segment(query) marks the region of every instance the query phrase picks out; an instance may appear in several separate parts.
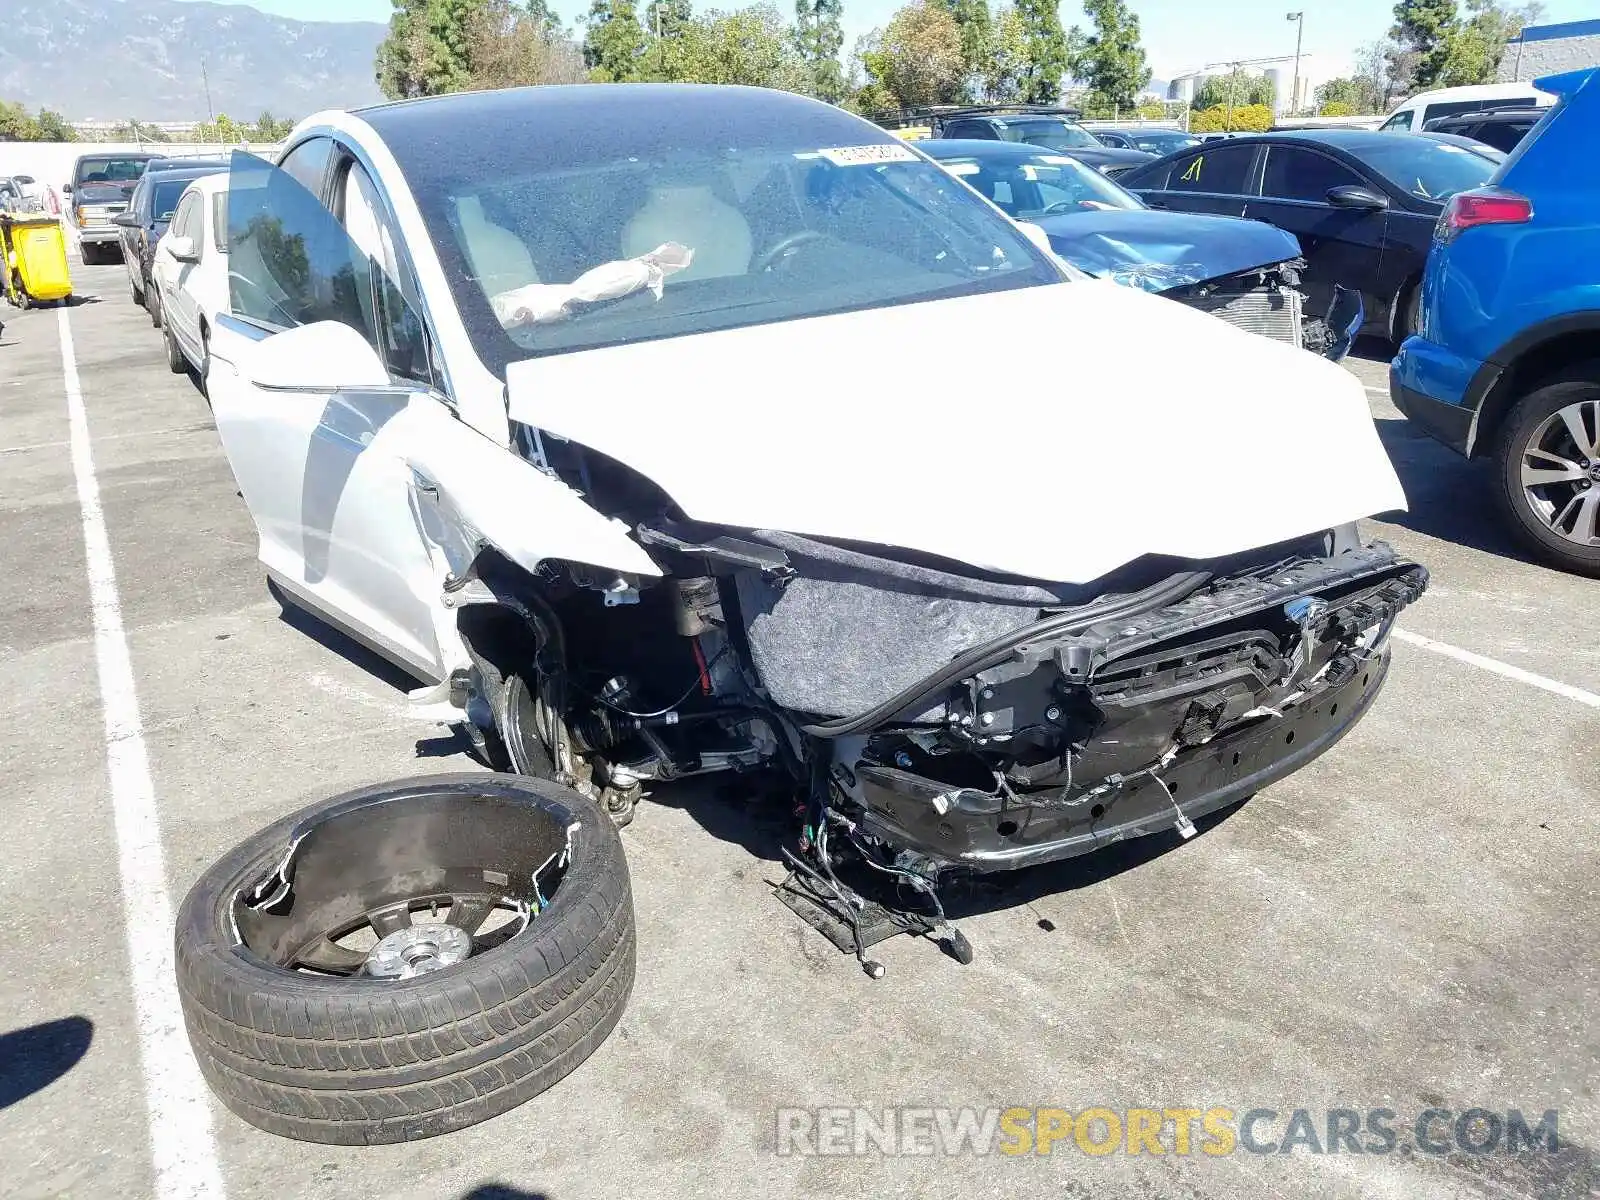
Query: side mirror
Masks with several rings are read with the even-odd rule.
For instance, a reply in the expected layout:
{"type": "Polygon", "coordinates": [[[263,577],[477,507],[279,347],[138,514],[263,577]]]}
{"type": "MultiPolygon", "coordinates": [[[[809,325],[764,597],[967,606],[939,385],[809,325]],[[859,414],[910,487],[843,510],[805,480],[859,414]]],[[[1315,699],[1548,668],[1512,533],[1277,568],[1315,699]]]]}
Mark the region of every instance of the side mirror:
{"type": "Polygon", "coordinates": [[[73,186],[69,183],[63,185],[63,194],[70,195],[73,193],[73,186]]]}
{"type": "Polygon", "coordinates": [[[1388,198],[1369,188],[1358,185],[1341,185],[1329,189],[1326,194],[1327,202],[1338,208],[1375,211],[1387,209],[1389,205],[1388,198]]]}
{"type": "Polygon", "coordinates": [[[181,262],[193,263],[199,261],[199,251],[192,238],[180,236],[169,236],[165,239],[172,257],[181,262]]]}
{"type": "Polygon", "coordinates": [[[112,224],[126,228],[137,228],[140,223],[136,214],[130,211],[125,211],[115,215],[112,219],[112,224]]]}
{"type": "Polygon", "coordinates": [[[239,367],[242,375],[256,386],[269,391],[331,393],[344,390],[359,391],[388,389],[391,377],[375,349],[353,328],[337,321],[322,321],[285,330],[252,344],[240,357],[239,367]]]}

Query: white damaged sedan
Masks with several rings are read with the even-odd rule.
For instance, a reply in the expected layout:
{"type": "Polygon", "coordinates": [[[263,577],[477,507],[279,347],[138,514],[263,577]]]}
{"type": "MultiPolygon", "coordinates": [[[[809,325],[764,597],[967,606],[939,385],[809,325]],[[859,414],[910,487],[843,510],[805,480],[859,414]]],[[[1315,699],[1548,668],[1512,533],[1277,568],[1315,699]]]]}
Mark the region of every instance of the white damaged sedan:
{"type": "MultiPolygon", "coordinates": [[[[938,892],[952,874],[1020,868],[1193,822],[1282,778],[1331,746],[1363,715],[1384,682],[1394,617],[1426,588],[1425,569],[1357,536],[1356,520],[1405,505],[1358,381],[1335,365],[1148,293],[1074,276],[999,211],[908,145],[841,110],[784,92],[631,84],[462,94],[308,118],[276,166],[238,154],[229,188],[230,306],[210,331],[210,395],[222,441],[259,534],[261,562],[285,599],[337,625],[418,677],[417,711],[467,727],[482,753],[626,822],[653,783],[707,772],[760,770],[780,783],[796,885],[865,962],[861,877],[892,876],[925,927],[964,960],[971,950],[944,918],[938,892]]],[[[282,846],[269,878],[240,893],[233,937],[287,972],[379,975],[406,953],[449,967],[482,948],[453,935],[420,952],[410,918],[443,876],[420,867],[327,894],[363,897],[353,910],[273,926],[294,889],[282,846]],[[335,954],[336,927],[367,918],[385,949],[335,954]]],[[[303,826],[284,845],[315,860],[303,826]]]]}

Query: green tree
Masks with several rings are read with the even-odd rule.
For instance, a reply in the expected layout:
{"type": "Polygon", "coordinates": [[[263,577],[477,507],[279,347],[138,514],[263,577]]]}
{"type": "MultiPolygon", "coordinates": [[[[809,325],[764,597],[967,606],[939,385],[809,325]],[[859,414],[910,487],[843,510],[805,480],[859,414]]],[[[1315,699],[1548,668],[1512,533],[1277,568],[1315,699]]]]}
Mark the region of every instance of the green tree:
{"type": "Polygon", "coordinates": [[[621,82],[638,80],[646,45],[646,37],[633,0],[594,0],[587,19],[587,28],[583,44],[583,56],[590,78],[598,82],[621,82]]]}
{"type": "Polygon", "coordinates": [[[1378,113],[1382,112],[1381,101],[1369,79],[1359,76],[1330,79],[1316,88],[1315,93],[1316,110],[1319,115],[1338,116],[1362,113],[1378,113]]]}
{"type": "Polygon", "coordinates": [[[1097,108],[1131,109],[1151,74],[1141,42],[1139,19],[1123,0],[1085,0],[1084,10],[1094,23],[1094,33],[1083,34],[1076,26],[1064,49],[1064,66],[1071,64],[1073,77],[1090,85],[1089,103],[1097,108]]]}
{"type": "Polygon", "coordinates": [[[1369,94],[1376,97],[1376,104],[1372,111],[1379,114],[1387,111],[1391,98],[1403,89],[1408,81],[1412,63],[1403,60],[1403,53],[1392,40],[1380,39],[1363,44],[1357,49],[1355,58],[1356,76],[1369,90],[1369,94]],[[1397,73],[1401,68],[1406,72],[1403,79],[1397,73]]]}
{"type": "Polygon", "coordinates": [[[838,103],[845,95],[846,85],[839,55],[844,40],[841,24],[842,0],[795,0],[796,26],[795,39],[801,56],[807,65],[810,87],[806,90],[831,103],[838,103]]]}
{"type": "Polygon", "coordinates": [[[693,20],[684,32],[683,78],[694,82],[758,86],[793,91],[803,91],[811,81],[810,65],[799,50],[781,13],[770,4],[759,4],[731,12],[710,11],[693,20]]]}
{"type": "Polygon", "coordinates": [[[69,142],[77,140],[77,134],[61,114],[55,111],[41,108],[34,121],[38,131],[36,141],[69,142]]]}
{"type": "Polygon", "coordinates": [[[565,40],[562,24],[559,18],[548,5],[547,0],[526,0],[523,10],[524,15],[531,22],[534,29],[545,35],[547,41],[565,40]]]}
{"type": "Polygon", "coordinates": [[[460,90],[470,85],[469,44],[471,26],[480,6],[480,0],[392,0],[395,10],[391,17],[389,34],[378,49],[376,61],[377,83],[389,98],[410,98],[460,90]]]}
{"type": "Polygon", "coordinates": [[[1274,89],[1271,81],[1262,75],[1250,73],[1236,67],[1227,76],[1212,76],[1204,79],[1194,95],[1193,106],[1197,111],[1214,107],[1225,109],[1230,105],[1237,107],[1260,105],[1272,106],[1274,99],[1274,89]]]}
{"type": "Polygon", "coordinates": [[[538,84],[583,82],[587,77],[579,50],[541,0],[519,5],[515,0],[481,0],[468,26],[467,55],[470,85],[475,88],[497,88],[538,84]]]}
{"type": "Polygon", "coordinates": [[[1394,22],[1390,34],[1400,51],[1416,55],[1413,81],[1416,87],[1425,89],[1438,85],[1447,71],[1451,54],[1451,39],[1459,27],[1456,0],[1398,0],[1393,10],[1394,22]]]}
{"type": "Polygon", "coordinates": [[[292,131],[294,122],[275,118],[270,111],[263,111],[253,125],[253,139],[266,142],[276,142],[282,140],[292,131]]]}
{"type": "Polygon", "coordinates": [[[20,103],[0,101],[0,142],[29,142],[39,140],[39,131],[37,121],[27,113],[20,103]]]}
{"type": "Polygon", "coordinates": [[[992,57],[995,52],[995,22],[986,0],[939,0],[943,7],[948,9],[959,31],[964,71],[963,99],[970,99],[983,90],[983,78],[992,71],[992,57]]]}
{"type": "Polygon", "coordinates": [[[1025,75],[1029,64],[1027,34],[1022,17],[1015,7],[1005,7],[996,14],[985,56],[981,64],[978,87],[984,101],[995,103],[1015,103],[1021,101],[1025,75]]]}
{"type": "Polygon", "coordinates": [[[1020,85],[1023,100],[1030,103],[1055,105],[1059,100],[1062,83],[1068,65],[1068,47],[1067,36],[1061,25],[1057,0],[1016,0],[1016,8],[1021,20],[1027,61],[1020,85]]]}
{"type": "Polygon", "coordinates": [[[214,122],[204,122],[197,125],[192,136],[196,143],[215,143],[230,145],[247,140],[252,128],[239,123],[224,113],[218,114],[214,122]]]}
{"type": "Polygon", "coordinates": [[[1215,106],[1193,111],[1190,116],[1189,131],[1195,133],[1224,132],[1234,131],[1261,132],[1271,129],[1274,119],[1272,107],[1268,104],[1252,104],[1234,107],[1231,111],[1225,106],[1215,106]]]}
{"type": "Polygon", "coordinates": [[[1507,43],[1519,34],[1524,26],[1538,20],[1543,6],[1535,2],[1513,9],[1494,0],[1465,0],[1468,16],[1447,36],[1448,58],[1439,82],[1445,86],[1457,86],[1486,83],[1494,80],[1507,43]]]}
{"type": "Polygon", "coordinates": [[[960,30],[948,8],[928,0],[917,0],[896,12],[886,27],[862,39],[856,50],[868,80],[857,99],[863,111],[886,107],[910,107],[959,101],[964,85],[965,63],[962,53],[960,30]]]}

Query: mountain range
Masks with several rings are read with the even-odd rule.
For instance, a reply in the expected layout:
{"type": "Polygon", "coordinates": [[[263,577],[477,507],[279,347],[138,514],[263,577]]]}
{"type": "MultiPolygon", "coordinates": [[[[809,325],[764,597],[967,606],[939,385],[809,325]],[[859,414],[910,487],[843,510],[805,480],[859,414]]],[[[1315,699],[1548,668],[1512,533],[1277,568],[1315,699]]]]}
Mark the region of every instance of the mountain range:
{"type": "Polygon", "coordinates": [[[19,101],[30,110],[49,107],[70,119],[185,121],[222,113],[249,122],[265,111],[292,120],[324,107],[352,107],[382,99],[374,79],[374,55],[388,28],[377,22],[303,22],[266,14],[248,6],[195,0],[5,0],[0,32],[0,100],[19,101]]]}

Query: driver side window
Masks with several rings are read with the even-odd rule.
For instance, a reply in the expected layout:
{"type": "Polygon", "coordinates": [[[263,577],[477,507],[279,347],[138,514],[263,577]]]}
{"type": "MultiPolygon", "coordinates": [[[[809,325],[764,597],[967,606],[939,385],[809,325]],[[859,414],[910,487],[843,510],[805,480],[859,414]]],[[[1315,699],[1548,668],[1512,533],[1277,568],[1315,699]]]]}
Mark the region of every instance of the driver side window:
{"type": "Polygon", "coordinates": [[[1412,115],[1412,110],[1407,109],[1396,113],[1383,123],[1380,130],[1391,131],[1397,130],[1406,131],[1411,129],[1412,115]]]}
{"type": "Polygon", "coordinates": [[[393,376],[425,383],[433,381],[421,324],[405,290],[384,267],[394,248],[369,201],[359,195],[361,184],[341,177],[335,203],[355,225],[349,230],[292,169],[288,158],[280,168],[242,152],[235,152],[228,184],[229,301],[231,314],[271,331],[328,320],[350,325],[375,348],[393,376]],[[354,187],[357,193],[346,206],[345,187],[354,187]]]}
{"type": "Polygon", "coordinates": [[[355,246],[371,264],[369,283],[358,298],[374,334],[374,343],[393,377],[432,386],[435,382],[429,362],[427,338],[419,315],[413,275],[399,255],[382,200],[369,174],[358,162],[348,159],[337,194],[344,226],[355,246]]]}

